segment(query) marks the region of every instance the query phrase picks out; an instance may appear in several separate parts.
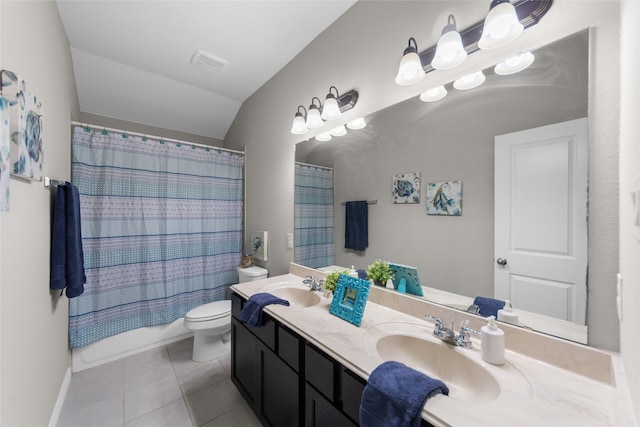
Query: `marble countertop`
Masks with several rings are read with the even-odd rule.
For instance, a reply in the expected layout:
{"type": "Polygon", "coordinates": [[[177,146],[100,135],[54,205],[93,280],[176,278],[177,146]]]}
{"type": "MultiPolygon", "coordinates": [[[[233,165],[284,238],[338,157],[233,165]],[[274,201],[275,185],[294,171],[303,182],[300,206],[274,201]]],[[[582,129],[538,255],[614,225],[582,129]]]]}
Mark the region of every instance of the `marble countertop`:
{"type": "MultiPolygon", "coordinates": [[[[494,366],[483,361],[480,354],[480,340],[473,336],[473,349],[454,347],[436,339],[431,334],[434,323],[420,318],[427,313],[434,314],[434,305],[425,301],[402,299],[372,288],[360,328],[329,313],[330,300],[321,296],[318,304],[309,307],[272,305],[265,308],[266,312],[298,333],[364,379],[384,360],[376,350],[376,341],[389,333],[422,338],[444,347],[443,351],[450,351],[479,365],[498,381],[499,389],[497,396],[473,395],[457,392],[457,384],[447,384],[452,391],[450,396],[437,395],[427,400],[421,416],[436,426],[495,426],[499,425],[542,426],[636,426],[620,356],[502,324],[505,332],[507,349],[505,366],[494,366]]],[[[244,298],[283,285],[304,287],[302,280],[305,270],[293,269],[295,273],[235,285],[231,288],[244,298]]],[[[465,314],[449,308],[451,317],[465,314]]],[[[438,306],[440,317],[445,308],[438,306]]]]}

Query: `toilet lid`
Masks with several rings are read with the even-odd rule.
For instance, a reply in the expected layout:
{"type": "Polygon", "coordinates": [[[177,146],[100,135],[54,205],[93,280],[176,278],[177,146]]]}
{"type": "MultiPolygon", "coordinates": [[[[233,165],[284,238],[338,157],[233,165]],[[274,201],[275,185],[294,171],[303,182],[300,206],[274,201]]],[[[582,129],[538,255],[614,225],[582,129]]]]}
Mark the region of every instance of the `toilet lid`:
{"type": "Polygon", "coordinates": [[[185,315],[185,319],[192,321],[206,321],[216,319],[230,315],[231,311],[231,300],[222,300],[205,304],[197,307],[191,310],[185,315]]]}

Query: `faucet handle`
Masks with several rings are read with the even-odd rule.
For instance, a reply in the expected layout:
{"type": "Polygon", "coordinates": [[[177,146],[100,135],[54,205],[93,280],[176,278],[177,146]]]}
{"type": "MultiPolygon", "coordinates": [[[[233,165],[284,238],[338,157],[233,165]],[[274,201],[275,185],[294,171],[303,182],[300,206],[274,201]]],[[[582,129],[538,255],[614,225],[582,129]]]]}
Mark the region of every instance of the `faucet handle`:
{"type": "Polygon", "coordinates": [[[441,318],[437,316],[433,316],[431,315],[428,314],[424,315],[425,320],[426,319],[434,320],[437,331],[443,327],[443,322],[441,318]]]}
{"type": "Polygon", "coordinates": [[[473,345],[471,341],[471,332],[481,337],[481,332],[477,330],[473,329],[469,327],[469,321],[465,320],[462,324],[460,329],[459,340],[458,345],[467,348],[472,348],[473,345]]]}

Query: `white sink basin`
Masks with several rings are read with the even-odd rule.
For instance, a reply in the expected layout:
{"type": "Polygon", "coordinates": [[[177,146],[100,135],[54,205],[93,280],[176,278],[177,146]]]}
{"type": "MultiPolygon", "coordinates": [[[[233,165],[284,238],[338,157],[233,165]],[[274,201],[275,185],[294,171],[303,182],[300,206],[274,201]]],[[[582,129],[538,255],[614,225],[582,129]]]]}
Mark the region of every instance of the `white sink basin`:
{"type": "Polygon", "coordinates": [[[450,391],[449,397],[469,401],[488,401],[496,399],[500,393],[500,387],[498,381],[484,367],[460,353],[469,350],[451,347],[445,343],[408,335],[394,334],[384,336],[377,341],[376,348],[377,352],[385,361],[394,360],[402,363],[424,373],[433,378],[438,378],[446,384],[450,391]]]}
{"type": "Polygon", "coordinates": [[[284,283],[266,287],[264,291],[288,301],[292,307],[308,307],[316,305],[321,301],[319,293],[310,290],[294,284],[284,283]]]}

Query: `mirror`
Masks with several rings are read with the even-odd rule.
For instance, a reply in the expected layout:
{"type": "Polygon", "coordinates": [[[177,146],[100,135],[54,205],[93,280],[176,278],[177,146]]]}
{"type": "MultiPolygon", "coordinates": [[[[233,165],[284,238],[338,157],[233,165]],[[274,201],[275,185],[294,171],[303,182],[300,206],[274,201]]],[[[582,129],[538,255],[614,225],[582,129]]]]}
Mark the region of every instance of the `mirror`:
{"type": "MultiPolygon", "coordinates": [[[[535,62],[525,70],[513,75],[496,75],[492,69],[485,70],[486,82],[476,89],[459,91],[447,84],[448,95],[440,101],[428,103],[412,98],[365,117],[368,126],[360,130],[349,130],[347,135],[323,142],[312,139],[296,144],[296,161],[333,168],[333,237],[336,265],[365,270],[376,258],[418,267],[427,300],[466,310],[476,296],[493,296],[494,282],[494,136],[585,117],[588,111],[588,72],[589,36],[586,30],[534,51],[535,62]],[[426,213],[426,183],[450,180],[462,180],[462,215],[457,217],[431,216],[426,213]],[[344,250],[344,202],[364,199],[376,203],[368,205],[369,245],[364,252],[344,250]],[[396,174],[421,173],[422,184],[420,204],[392,204],[392,180],[396,174]]],[[[586,326],[553,319],[531,320],[522,312],[520,319],[525,326],[586,344],[586,326]]],[[[296,230],[300,224],[296,213],[296,230]]],[[[296,241],[295,253],[301,249],[296,241]]]]}

